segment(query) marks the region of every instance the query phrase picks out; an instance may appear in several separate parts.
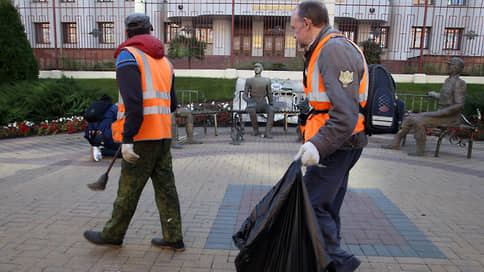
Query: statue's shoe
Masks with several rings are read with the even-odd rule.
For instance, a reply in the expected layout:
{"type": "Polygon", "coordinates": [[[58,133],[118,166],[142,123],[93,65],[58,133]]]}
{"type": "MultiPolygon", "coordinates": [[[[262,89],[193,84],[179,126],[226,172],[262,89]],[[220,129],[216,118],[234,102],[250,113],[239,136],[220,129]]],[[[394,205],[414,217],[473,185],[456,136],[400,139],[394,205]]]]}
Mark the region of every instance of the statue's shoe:
{"type": "Polygon", "coordinates": [[[396,146],[392,144],[389,144],[385,145],[380,146],[384,149],[387,149],[398,150],[401,148],[398,146],[396,146]]]}
{"type": "Polygon", "coordinates": [[[187,143],[192,144],[202,144],[203,142],[194,138],[188,138],[187,141],[187,143]]]}

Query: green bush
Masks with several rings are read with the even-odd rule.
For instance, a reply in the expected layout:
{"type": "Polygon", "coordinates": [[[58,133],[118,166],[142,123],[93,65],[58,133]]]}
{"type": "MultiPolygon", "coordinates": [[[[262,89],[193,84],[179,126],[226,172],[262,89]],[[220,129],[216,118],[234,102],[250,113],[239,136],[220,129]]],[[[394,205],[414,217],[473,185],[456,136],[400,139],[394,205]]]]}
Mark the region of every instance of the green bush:
{"type": "Polygon", "coordinates": [[[35,122],[39,122],[45,120],[54,120],[62,117],[82,115],[92,101],[100,98],[104,94],[102,90],[83,86],[78,84],[71,78],[64,77],[56,80],[21,81],[13,83],[7,83],[0,86],[0,124],[3,125],[13,122],[27,120],[35,122]]]}
{"type": "Polygon", "coordinates": [[[363,48],[363,52],[365,56],[368,65],[373,64],[380,64],[381,62],[381,57],[382,49],[379,44],[371,40],[366,40],[360,44],[363,48]]]}
{"type": "Polygon", "coordinates": [[[174,59],[176,58],[181,59],[187,56],[189,68],[191,67],[192,58],[196,58],[202,60],[205,58],[206,43],[202,41],[197,40],[194,36],[188,37],[180,35],[171,40],[169,47],[168,53],[169,57],[174,59]]]}
{"type": "Polygon", "coordinates": [[[38,78],[39,70],[38,64],[28,41],[17,9],[11,4],[9,0],[0,0],[0,50],[1,54],[0,67],[0,85],[4,83],[19,80],[30,80],[38,78]]]}

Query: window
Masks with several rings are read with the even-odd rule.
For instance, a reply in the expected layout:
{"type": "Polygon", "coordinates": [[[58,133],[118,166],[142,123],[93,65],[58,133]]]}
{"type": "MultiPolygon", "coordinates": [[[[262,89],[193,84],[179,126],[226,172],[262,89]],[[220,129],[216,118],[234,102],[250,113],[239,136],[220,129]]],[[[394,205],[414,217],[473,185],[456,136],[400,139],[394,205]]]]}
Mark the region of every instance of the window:
{"type": "Polygon", "coordinates": [[[178,24],[169,22],[166,22],[164,26],[164,42],[167,43],[171,42],[171,40],[175,38],[180,30],[180,26],[178,24]]]}
{"type": "Polygon", "coordinates": [[[466,0],[449,0],[448,3],[448,5],[456,5],[461,6],[466,5],[466,0]]]}
{"type": "Polygon", "coordinates": [[[462,37],[463,29],[461,28],[446,28],[445,31],[444,35],[445,41],[443,49],[454,50],[460,50],[462,37]]]}
{"type": "Polygon", "coordinates": [[[33,0],[33,2],[47,2],[47,0],[33,0]]]}
{"type": "Polygon", "coordinates": [[[49,23],[34,23],[35,33],[35,39],[36,43],[41,44],[45,44],[50,43],[50,34],[49,23]]]}
{"type": "Polygon", "coordinates": [[[425,2],[427,2],[427,5],[432,5],[433,3],[433,1],[431,0],[413,0],[413,4],[416,5],[425,5],[425,2]]]}
{"type": "Polygon", "coordinates": [[[213,42],[212,28],[210,27],[197,27],[196,30],[196,36],[197,40],[204,42],[208,44],[212,44],[213,42]]]}
{"type": "Polygon", "coordinates": [[[343,34],[349,39],[356,43],[359,41],[357,41],[358,33],[358,23],[356,20],[352,19],[344,19],[342,20],[338,20],[338,27],[342,34],[343,34]]]}
{"type": "Polygon", "coordinates": [[[64,45],[65,44],[68,44],[77,43],[77,27],[76,23],[62,23],[62,30],[63,36],[62,36],[64,45]]]}
{"type": "Polygon", "coordinates": [[[70,2],[74,2],[77,0],[62,0],[59,2],[66,3],[70,2]]]}
{"type": "Polygon", "coordinates": [[[114,43],[114,23],[110,22],[100,22],[99,24],[98,22],[99,36],[99,42],[102,43],[114,43]]]}
{"type": "Polygon", "coordinates": [[[381,48],[388,48],[388,39],[389,27],[377,27],[373,29],[371,35],[373,35],[373,38],[376,43],[380,45],[381,48]]]}
{"type": "Polygon", "coordinates": [[[97,2],[111,2],[114,0],[97,0],[97,2]]]}
{"type": "MultiPolygon", "coordinates": [[[[413,49],[419,48],[423,45],[422,44],[423,27],[412,27],[412,41],[411,48],[415,48],[413,49]]],[[[426,26],[424,36],[423,46],[424,50],[429,48],[429,44],[431,28],[426,26]]]]}
{"type": "Polygon", "coordinates": [[[343,34],[349,39],[355,42],[356,42],[355,39],[356,35],[355,31],[351,31],[347,30],[348,31],[342,31],[342,35],[343,34]]]}

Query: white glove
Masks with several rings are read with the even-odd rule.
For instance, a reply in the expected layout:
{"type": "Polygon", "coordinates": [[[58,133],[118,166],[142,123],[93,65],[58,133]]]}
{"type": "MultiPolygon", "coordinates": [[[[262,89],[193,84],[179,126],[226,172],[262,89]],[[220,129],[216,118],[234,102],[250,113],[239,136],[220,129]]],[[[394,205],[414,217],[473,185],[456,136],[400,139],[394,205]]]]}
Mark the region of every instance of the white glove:
{"type": "Polygon", "coordinates": [[[296,156],[295,155],[295,160],[301,158],[301,160],[302,164],[306,166],[310,166],[319,164],[319,161],[320,157],[319,152],[314,144],[308,141],[306,143],[301,146],[296,156]]]}
{"type": "Polygon", "coordinates": [[[123,159],[127,161],[129,163],[134,164],[136,161],[140,156],[134,152],[133,145],[134,144],[122,144],[122,155],[123,159]]]}

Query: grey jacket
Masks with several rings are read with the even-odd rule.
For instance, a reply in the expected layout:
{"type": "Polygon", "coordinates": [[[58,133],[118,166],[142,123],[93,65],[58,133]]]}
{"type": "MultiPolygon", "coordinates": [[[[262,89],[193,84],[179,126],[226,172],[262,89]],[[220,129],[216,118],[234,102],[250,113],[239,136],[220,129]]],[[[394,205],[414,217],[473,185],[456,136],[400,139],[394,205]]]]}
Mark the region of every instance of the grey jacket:
{"type": "MultiPolygon", "coordinates": [[[[309,140],[317,147],[321,158],[325,158],[334,152],[339,149],[347,150],[361,148],[367,145],[367,137],[364,131],[352,135],[358,119],[359,110],[359,102],[358,95],[359,85],[364,73],[364,61],[360,52],[346,39],[342,37],[334,37],[327,41],[322,50],[317,60],[316,64],[319,68],[323,80],[326,93],[330,100],[332,107],[329,111],[329,118],[319,130],[318,133],[309,140]],[[339,78],[340,73],[346,71],[353,72],[353,81],[345,88],[339,78]]],[[[322,38],[331,33],[339,33],[327,25],[320,33],[305,53],[304,82],[305,87],[306,85],[307,66],[315,48],[322,38]]]]}

